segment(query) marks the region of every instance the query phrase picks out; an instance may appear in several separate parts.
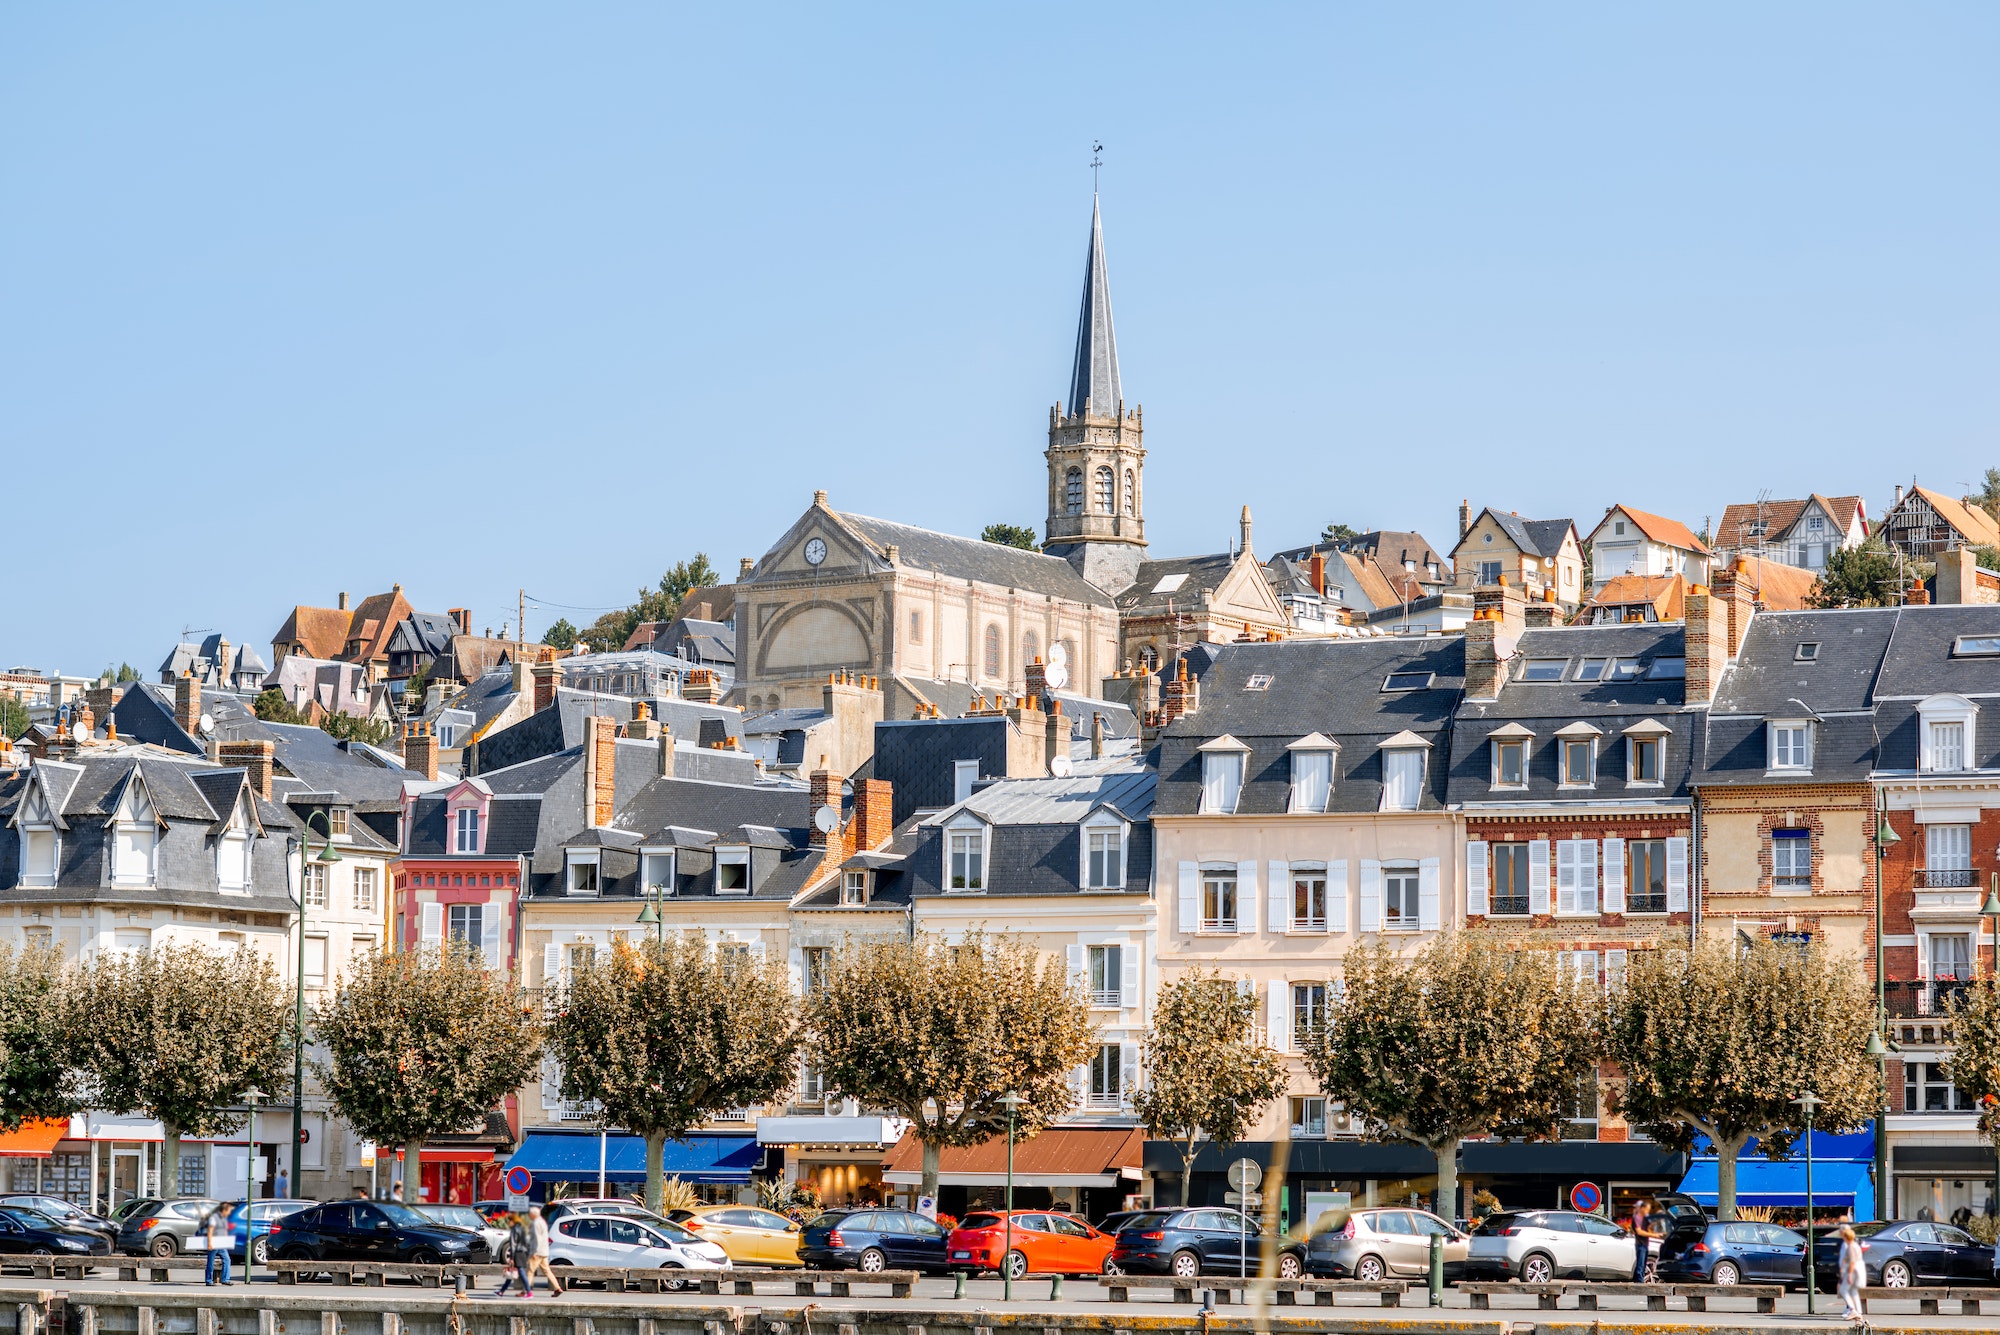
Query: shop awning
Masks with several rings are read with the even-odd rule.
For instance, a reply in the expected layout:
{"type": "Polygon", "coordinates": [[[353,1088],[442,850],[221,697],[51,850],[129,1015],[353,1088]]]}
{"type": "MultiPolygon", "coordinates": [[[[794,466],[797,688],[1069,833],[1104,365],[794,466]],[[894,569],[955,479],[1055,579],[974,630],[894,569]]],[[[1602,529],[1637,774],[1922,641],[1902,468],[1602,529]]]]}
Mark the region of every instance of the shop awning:
{"type": "Polygon", "coordinates": [[[0,1132],[0,1157],[49,1157],[57,1143],[68,1135],[69,1119],[46,1119],[25,1122],[16,1131],[0,1132]]]}
{"type": "Polygon", "coordinates": [[[759,1119],[756,1129],[757,1143],[766,1145],[882,1148],[895,1145],[908,1124],[905,1119],[890,1117],[805,1115],[801,1116],[768,1116],[759,1119]]]}
{"type": "Polygon", "coordinates": [[[1588,1178],[1594,1180],[1617,1179],[1677,1178],[1686,1170],[1688,1156],[1649,1141],[1602,1141],[1571,1140],[1538,1142],[1510,1141],[1468,1142],[1461,1147],[1460,1172],[1470,1175],[1529,1175],[1588,1178]]]}
{"type": "MultiPolygon", "coordinates": [[[[1052,1187],[1107,1187],[1141,1180],[1145,1135],[1137,1128],[1053,1128],[1014,1142],[1013,1182],[1017,1185],[1052,1187]]],[[[1003,1185],[1007,1180],[1007,1143],[1004,1135],[976,1146],[944,1148],[940,1154],[939,1183],[962,1186],[1003,1185]]],[[[883,1181],[901,1186],[922,1184],[923,1147],[913,1134],[905,1134],[883,1159],[883,1181]]]]}
{"type": "MultiPolygon", "coordinates": [[[[1737,1201],[1740,1205],[1803,1208],[1806,1204],[1804,1159],[1775,1161],[1759,1158],[1739,1160],[1737,1167],[1737,1201]]],[[[1874,1218],[1874,1194],[1869,1163],[1847,1160],[1816,1161],[1813,1166],[1813,1201],[1815,1209],[1852,1207],[1856,1218],[1874,1218]]],[[[1677,1189],[1703,1205],[1717,1205],[1718,1164],[1713,1158],[1694,1161],[1677,1189]]]]}
{"type": "MultiPolygon", "coordinates": [[[[683,1141],[666,1141],[663,1154],[663,1174],[694,1182],[747,1183],[762,1154],[753,1135],[694,1135],[683,1141]]],[[[590,1131],[529,1131],[521,1147],[507,1160],[506,1167],[524,1166],[540,1181],[596,1181],[599,1170],[599,1134],[590,1131]]],[[[604,1158],[606,1180],[633,1184],[646,1180],[644,1138],[615,1132],[605,1137],[604,1158]]]]}
{"type": "MultiPolygon", "coordinates": [[[[495,1161],[495,1151],[489,1148],[467,1148],[460,1146],[434,1148],[427,1145],[420,1150],[420,1164],[452,1163],[457,1164],[486,1164],[495,1161]]],[[[396,1153],[398,1159],[404,1158],[404,1152],[400,1150],[396,1153]]]]}

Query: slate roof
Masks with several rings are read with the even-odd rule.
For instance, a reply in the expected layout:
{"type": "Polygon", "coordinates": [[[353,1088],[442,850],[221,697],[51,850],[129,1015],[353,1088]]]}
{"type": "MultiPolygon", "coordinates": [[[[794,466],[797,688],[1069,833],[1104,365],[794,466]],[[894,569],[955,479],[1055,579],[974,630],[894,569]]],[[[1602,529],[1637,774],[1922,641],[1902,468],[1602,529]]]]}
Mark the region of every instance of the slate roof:
{"type": "Polygon", "coordinates": [[[1571,519],[1532,520],[1488,507],[1481,513],[1491,517],[1522,553],[1548,558],[1555,557],[1560,553],[1564,538],[1575,529],[1571,519]]]}
{"type": "MultiPolygon", "coordinates": [[[[1768,776],[1767,720],[1817,717],[1810,782],[1864,782],[1873,768],[1877,741],[1873,689],[1899,619],[1908,609],[1889,608],[1759,614],[1750,619],[1735,664],[1724,672],[1708,714],[1703,763],[1694,780],[1699,787],[1792,782],[1768,776]],[[1803,642],[1819,645],[1812,661],[1799,661],[1796,647],[1803,642]]],[[[1986,608],[1982,620],[2000,634],[2000,612],[1986,608]]],[[[1937,609],[1962,614],[1980,609],[1937,609]]]]}
{"type": "Polygon", "coordinates": [[[891,782],[892,821],[899,826],[918,810],[949,807],[954,799],[954,761],[978,760],[981,776],[996,777],[1006,774],[1010,721],[1003,716],[987,715],[968,718],[881,721],[874,725],[874,753],[864,776],[891,782]]]}
{"type": "Polygon", "coordinates": [[[1073,367],[1070,381],[1068,413],[1073,416],[1082,413],[1087,403],[1095,415],[1110,416],[1120,408],[1122,397],[1098,201],[1094,193],[1091,227],[1073,367]]]}
{"type": "MultiPolygon", "coordinates": [[[[631,722],[638,702],[633,698],[558,687],[556,703],[500,731],[477,739],[477,767],[481,774],[581,745],[584,738],[583,720],[592,715],[608,717],[621,724],[631,722]]],[[[679,755],[685,755],[679,744],[711,737],[741,737],[742,711],[731,707],[699,704],[677,699],[660,698],[646,702],[654,717],[673,732],[679,755]]],[[[702,758],[702,763],[719,777],[755,778],[755,762],[747,753],[717,750],[702,758]]]]}
{"type": "MultiPolygon", "coordinates": [[[[200,741],[178,726],[172,694],[149,683],[135,682],[130,684],[108,713],[105,724],[115,723],[121,738],[156,745],[193,756],[202,756],[205,749],[200,741]]],[[[205,692],[204,711],[213,707],[205,692]]]]}
{"type": "Polygon", "coordinates": [[[1877,732],[1881,739],[1876,768],[1882,771],[1915,771],[1919,760],[1918,702],[1933,695],[1951,693],[1969,697],[1982,707],[1972,732],[1973,762],[1982,770],[2000,769],[2000,704],[2000,656],[1952,656],[1957,637],[2000,635],[2000,609],[1992,606],[1929,606],[1899,608],[1889,646],[1876,680],[1877,732]]]}
{"type": "Polygon", "coordinates": [[[837,512],[837,518],[879,551],[895,544],[903,565],[998,586],[1018,588],[1071,601],[1103,607],[1113,606],[1108,595],[1086,581],[1066,560],[997,543],[991,543],[846,512],[837,512]]]}
{"type": "Polygon", "coordinates": [[[409,652],[436,658],[448,652],[453,638],[458,632],[457,622],[448,615],[413,611],[393,628],[384,647],[391,652],[409,652]]]}
{"type": "Polygon", "coordinates": [[[1133,584],[1117,597],[1116,604],[1121,614],[1127,616],[1165,615],[1170,606],[1179,611],[1198,611],[1203,605],[1202,595],[1217,590],[1233,569],[1238,557],[1230,552],[1205,555],[1144,561],[1139,564],[1133,584]],[[1163,583],[1174,587],[1161,588],[1163,583]]]}

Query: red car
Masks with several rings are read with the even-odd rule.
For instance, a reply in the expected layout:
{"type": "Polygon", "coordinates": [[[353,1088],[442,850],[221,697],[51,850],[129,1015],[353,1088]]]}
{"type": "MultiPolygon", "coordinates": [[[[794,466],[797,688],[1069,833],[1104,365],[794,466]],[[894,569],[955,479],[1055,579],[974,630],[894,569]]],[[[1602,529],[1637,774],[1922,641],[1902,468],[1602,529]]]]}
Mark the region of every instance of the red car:
{"type": "Polygon", "coordinates": [[[1011,1240],[1005,1212],[977,1212],[968,1214],[947,1240],[947,1255],[952,1268],[976,1271],[999,1271],[1005,1258],[1007,1274],[1016,1279],[1030,1273],[1077,1275],[1116,1274],[1120,1272],[1110,1258],[1115,1239],[1070,1214],[1044,1211],[1016,1211],[1012,1213],[1011,1240]]]}

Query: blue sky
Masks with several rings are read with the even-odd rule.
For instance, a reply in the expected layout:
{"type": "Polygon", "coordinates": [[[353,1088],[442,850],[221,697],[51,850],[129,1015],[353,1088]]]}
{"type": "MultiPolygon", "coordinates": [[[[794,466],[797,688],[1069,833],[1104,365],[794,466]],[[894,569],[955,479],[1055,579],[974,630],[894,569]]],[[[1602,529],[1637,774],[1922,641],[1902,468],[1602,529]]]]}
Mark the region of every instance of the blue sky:
{"type": "Polygon", "coordinates": [[[1147,522],[1157,555],[1222,550],[1248,502],[1263,551],[1309,539],[1327,522],[1419,528],[1448,546],[1458,498],[1587,523],[1618,501],[1699,523],[1735,498],[1862,491],[1878,514],[1898,479],[1958,489],[1998,462],[2000,9],[1990,5],[1470,5],[834,7],[361,3],[336,6],[13,5],[0,12],[0,446],[13,563],[0,603],[0,661],[83,673],[126,658],[150,673],[186,625],[264,645],[288,605],[402,585],[420,607],[471,606],[476,628],[512,621],[516,589],[580,624],[697,549],[725,572],[764,550],[822,487],[840,507],[969,534],[994,519],[1040,523],[1046,410],[1065,385],[1086,239],[1092,136],[1104,140],[1104,219],[1125,389],[1147,409],[1147,522]]]}

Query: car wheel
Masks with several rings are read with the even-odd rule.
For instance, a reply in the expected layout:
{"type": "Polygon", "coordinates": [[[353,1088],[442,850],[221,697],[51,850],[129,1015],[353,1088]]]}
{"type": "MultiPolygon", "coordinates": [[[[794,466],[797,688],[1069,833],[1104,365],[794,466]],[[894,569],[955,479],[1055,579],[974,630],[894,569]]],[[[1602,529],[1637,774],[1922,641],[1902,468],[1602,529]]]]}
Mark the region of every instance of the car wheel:
{"type": "Polygon", "coordinates": [[[886,1269],[886,1255],[878,1249],[872,1247],[865,1250],[862,1254],[859,1261],[859,1269],[864,1272],[878,1273],[886,1269]]]}
{"type": "Polygon", "coordinates": [[[1301,1260],[1296,1254],[1287,1252],[1280,1255],[1278,1259],[1277,1269],[1278,1277],[1284,1279],[1297,1279],[1301,1277],[1303,1268],[1301,1260]]]}
{"type": "Polygon", "coordinates": [[[1908,1265],[1900,1260],[1890,1260],[1883,1265],[1881,1276],[1881,1285],[1885,1288],[1906,1288],[1910,1286],[1912,1276],[1908,1265]]]}
{"type": "Polygon", "coordinates": [[[53,1254],[51,1250],[44,1246],[38,1246],[30,1252],[31,1258],[37,1261],[42,1261],[51,1259],[53,1254]]]}
{"type": "Polygon", "coordinates": [[[1520,1277],[1523,1283],[1542,1284],[1550,1282],[1553,1277],[1553,1264],[1551,1258],[1544,1254],[1537,1252],[1529,1255],[1523,1259],[1520,1265],[1520,1277]]]}
{"type": "Polygon", "coordinates": [[[1711,1277],[1711,1282],[1718,1285],[1733,1286],[1741,1282],[1740,1270],[1734,1262],[1726,1261],[1720,1261],[1714,1266],[1711,1277]]]}
{"type": "Polygon", "coordinates": [[[1174,1254],[1170,1264],[1170,1273],[1177,1278],[1190,1279],[1197,1278],[1201,1273],[1200,1257],[1192,1251],[1182,1251],[1174,1254]]]}
{"type": "Polygon", "coordinates": [[[1108,1253],[1102,1263],[1100,1273],[1109,1276],[1123,1275],[1122,1269],[1108,1253]]]}
{"type": "Polygon", "coordinates": [[[148,1247],[153,1257],[164,1258],[170,1258],[176,1255],[179,1249],[176,1238],[170,1234],[162,1234],[154,1238],[148,1247]]]}
{"type": "Polygon", "coordinates": [[[411,1254],[409,1264],[416,1265],[436,1265],[441,1264],[441,1259],[438,1254],[427,1249],[419,1249],[411,1254]]]}
{"type": "Polygon", "coordinates": [[[252,1258],[255,1263],[260,1265],[267,1264],[269,1259],[269,1245],[268,1238],[257,1240],[252,1250],[252,1258]]]}
{"type": "Polygon", "coordinates": [[[1354,1273],[1357,1280],[1372,1282],[1383,1280],[1385,1274],[1385,1265],[1379,1256],[1365,1255],[1357,1261],[1354,1268],[1354,1273]]]}
{"type": "Polygon", "coordinates": [[[1010,1279],[1022,1279],[1027,1273],[1028,1268],[1026,1256],[1019,1249],[1008,1252],[1004,1260],[1003,1274],[1010,1279]]]}
{"type": "MultiPolygon", "coordinates": [[[[686,1287],[688,1282],[685,1278],[678,1276],[662,1278],[662,1286],[671,1291],[678,1291],[686,1287]]],[[[683,1269],[682,1265],[672,1262],[662,1264],[661,1269],[667,1271],[679,1271],[683,1269]]]]}

